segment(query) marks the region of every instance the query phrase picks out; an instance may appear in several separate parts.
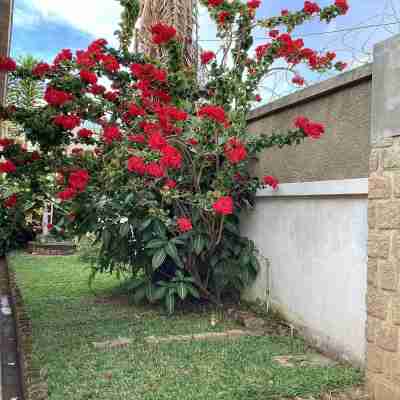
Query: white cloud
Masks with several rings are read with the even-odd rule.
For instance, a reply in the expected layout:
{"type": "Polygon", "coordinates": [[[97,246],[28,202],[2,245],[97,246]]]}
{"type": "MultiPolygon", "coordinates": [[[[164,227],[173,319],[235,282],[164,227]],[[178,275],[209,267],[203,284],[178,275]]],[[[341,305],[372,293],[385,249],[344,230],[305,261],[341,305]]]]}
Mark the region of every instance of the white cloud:
{"type": "Polygon", "coordinates": [[[20,8],[16,8],[14,11],[13,19],[13,23],[15,26],[22,27],[26,29],[34,28],[36,26],[40,23],[40,19],[38,15],[33,15],[20,8]]]}
{"type": "Polygon", "coordinates": [[[46,20],[50,20],[54,19],[63,21],[68,23],[80,30],[88,33],[98,38],[104,38],[112,43],[116,43],[113,35],[114,31],[118,29],[118,23],[120,19],[121,7],[119,3],[115,0],[29,0],[29,4],[43,16],[46,20]]]}

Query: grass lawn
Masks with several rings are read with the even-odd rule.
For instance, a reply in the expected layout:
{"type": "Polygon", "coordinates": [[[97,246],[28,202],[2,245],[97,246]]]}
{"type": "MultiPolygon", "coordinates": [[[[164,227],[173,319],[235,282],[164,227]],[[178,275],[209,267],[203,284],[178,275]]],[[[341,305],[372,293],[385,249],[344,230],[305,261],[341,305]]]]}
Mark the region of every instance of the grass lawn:
{"type": "Polygon", "coordinates": [[[212,328],[208,313],[179,313],[173,317],[166,317],[161,309],[132,306],[116,295],[117,280],[109,276],[97,277],[94,284],[95,294],[87,287],[89,269],[80,263],[76,256],[66,257],[42,257],[17,254],[9,258],[10,265],[15,269],[27,309],[33,321],[34,362],[38,368],[47,368],[50,400],[126,400],[165,400],[169,399],[198,400],[267,400],[283,397],[317,395],[322,392],[344,388],[361,382],[362,373],[347,366],[286,368],[273,362],[273,356],[303,352],[306,347],[300,339],[276,336],[246,337],[234,340],[178,343],[152,345],[144,343],[144,337],[207,332],[237,328],[231,320],[222,321],[212,328]],[[135,338],[135,342],[126,348],[106,352],[94,350],[92,342],[119,338],[135,338]]]}

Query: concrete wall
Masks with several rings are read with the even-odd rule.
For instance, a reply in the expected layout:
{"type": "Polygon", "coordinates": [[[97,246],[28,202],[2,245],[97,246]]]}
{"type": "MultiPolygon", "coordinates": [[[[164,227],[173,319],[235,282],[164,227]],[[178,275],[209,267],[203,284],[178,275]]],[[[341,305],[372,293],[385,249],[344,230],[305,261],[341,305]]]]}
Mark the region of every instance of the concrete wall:
{"type": "Polygon", "coordinates": [[[292,126],[295,116],[304,115],[325,124],[327,128],[327,132],[323,138],[316,141],[308,140],[299,146],[282,149],[275,149],[266,152],[256,167],[256,175],[274,175],[283,182],[320,181],[368,177],[369,146],[371,89],[371,77],[372,71],[371,64],[343,74],[289,96],[283,98],[266,106],[256,109],[252,112],[249,122],[250,131],[257,133],[269,133],[275,130],[280,131],[292,126]]]}
{"type": "Polygon", "coordinates": [[[367,221],[367,198],[368,184],[367,179],[320,182],[281,185],[280,190],[276,192],[265,190],[259,194],[256,211],[245,215],[242,226],[243,232],[254,239],[261,254],[269,259],[270,269],[269,278],[264,268],[255,285],[246,294],[246,299],[268,301],[268,277],[270,288],[270,298],[273,307],[280,312],[320,348],[340,358],[350,360],[359,365],[363,365],[365,356],[366,289],[367,241],[368,228],[367,221]]]}

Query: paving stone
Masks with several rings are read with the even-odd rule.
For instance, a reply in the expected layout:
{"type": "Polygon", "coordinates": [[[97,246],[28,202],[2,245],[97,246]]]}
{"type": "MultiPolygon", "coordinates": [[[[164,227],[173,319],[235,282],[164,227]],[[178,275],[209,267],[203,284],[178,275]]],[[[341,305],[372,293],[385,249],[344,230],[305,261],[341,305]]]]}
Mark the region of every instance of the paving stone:
{"type": "Polygon", "coordinates": [[[93,345],[95,349],[102,350],[112,350],[120,348],[124,348],[128,346],[132,343],[132,339],[120,338],[119,339],[110,341],[100,342],[93,342],[93,345]]]}

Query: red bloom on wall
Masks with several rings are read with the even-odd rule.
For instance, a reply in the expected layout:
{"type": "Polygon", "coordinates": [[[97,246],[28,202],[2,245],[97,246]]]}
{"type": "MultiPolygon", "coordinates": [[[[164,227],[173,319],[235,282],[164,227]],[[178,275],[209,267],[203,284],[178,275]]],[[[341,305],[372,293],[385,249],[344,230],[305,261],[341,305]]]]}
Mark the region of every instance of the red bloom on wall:
{"type": "Polygon", "coordinates": [[[336,6],[339,10],[341,14],[346,14],[349,9],[349,6],[347,0],[335,0],[335,4],[336,6]]]}
{"type": "Polygon", "coordinates": [[[302,86],[306,83],[305,82],[304,78],[298,75],[295,75],[292,80],[292,84],[293,83],[297,85],[302,86]]]}
{"type": "Polygon", "coordinates": [[[150,162],[150,163],[146,165],[146,173],[150,176],[154,177],[155,178],[160,178],[164,176],[165,175],[165,171],[161,165],[156,162],[150,162]]]}
{"type": "Polygon", "coordinates": [[[89,174],[86,170],[82,169],[80,169],[70,174],[68,182],[70,187],[75,190],[75,191],[80,192],[84,191],[88,183],[90,178],[89,174]]]}
{"type": "Polygon", "coordinates": [[[225,111],[221,106],[207,105],[209,106],[202,106],[198,112],[198,116],[201,118],[205,118],[213,120],[218,123],[225,124],[227,121],[227,119],[225,111]]]}
{"type": "Polygon", "coordinates": [[[53,63],[57,66],[61,63],[67,61],[71,61],[72,59],[72,53],[70,49],[63,49],[55,58],[53,63]]]}
{"type": "Polygon", "coordinates": [[[77,134],[78,136],[78,137],[86,139],[92,137],[94,134],[94,132],[88,129],[84,128],[80,129],[77,134]]]}
{"type": "Polygon", "coordinates": [[[223,196],[225,197],[220,197],[212,206],[214,210],[217,214],[225,215],[229,215],[233,213],[233,199],[229,196],[223,196]]]}
{"type": "Polygon", "coordinates": [[[122,140],[122,136],[120,130],[117,126],[112,125],[105,128],[104,129],[103,134],[103,138],[104,142],[108,144],[112,144],[114,141],[118,141],[122,140]]]}
{"type": "Polygon", "coordinates": [[[113,73],[119,70],[120,69],[120,65],[118,61],[114,56],[110,55],[101,55],[101,60],[103,64],[104,67],[108,72],[113,73]]]}
{"type": "Polygon", "coordinates": [[[151,27],[152,39],[153,43],[160,45],[163,44],[167,43],[171,40],[176,36],[176,29],[173,27],[163,23],[161,22],[156,24],[151,27]]]}
{"type": "Polygon", "coordinates": [[[133,156],[128,159],[128,161],[127,165],[128,171],[137,173],[139,175],[144,175],[146,171],[146,167],[143,158],[138,156],[133,156]]]}
{"type": "Polygon", "coordinates": [[[277,179],[272,176],[267,176],[263,177],[263,182],[265,185],[270,186],[275,190],[278,188],[279,182],[277,179]]]}
{"type": "Polygon", "coordinates": [[[309,1],[305,1],[303,10],[304,10],[305,13],[311,15],[320,11],[320,7],[316,3],[309,1]]]}
{"type": "Polygon", "coordinates": [[[190,219],[186,217],[181,217],[177,219],[177,223],[179,231],[182,233],[190,231],[193,229],[192,223],[190,219]]]}
{"type": "Polygon", "coordinates": [[[55,89],[51,87],[47,87],[44,97],[45,101],[49,104],[53,106],[60,106],[64,105],[68,101],[72,100],[73,96],[71,94],[64,91],[55,89]]]}
{"type": "Polygon", "coordinates": [[[181,154],[175,147],[168,145],[166,145],[161,149],[162,157],[160,161],[161,165],[166,168],[178,169],[181,168],[183,159],[181,154]]]}
{"type": "Polygon", "coordinates": [[[315,122],[314,122],[303,116],[301,116],[295,119],[295,126],[300,129],[304,132],[306,136],[316,139],[320,138],[325,131],[325,129],[323,125],[319,123],[315,122]]]}
{"type": "Polygon", "coordinates": [[[167,140],[163,137],[161,133],[157,132],[155,132],[151,134],[148,140],[148,144],[151,149],[154,150],[160,150],[165,146],[167,145],[167,140]]]}
{"type": "Polygon", "coordinates": [[[12,72],[16,70],[16,62],[12,59],[8,57],[6,57],[0,56],[0,72],[12,72]]]}
{"type": "Polygon", "coordinates": [[[249,8],[254,9],[258,8],[261,4],[261,0],[249,0],[247,4],[249,8]]]}
{"type": "Polygon", "coordinates": [[[217,7],[223,4],[224,2],[224,0],[208,0],[208,6],[211,7],[217,7]]]}
{"type": "Polygon", "coordinates": [[[65,201],[71,200],[72,199],[76,196],[77,192],[72,188],[66,188],[65,190],[58,193],[57,196],[60,200],[65,201]]]}
{"type": "Polygon", "coordinates": [[[33,68],[32,73],[32,75],[38,77],[42,77],[51,71],[51,68],[49,64],[45,63],[39,63],[33,68]]]}
{"type": "Polygon", "coordinates": [[[14,194],[5,199],[3,204],[5,208],[14,208],[17,203],[17,196],[18,195],[14,194]]]}
{"type": "Polygon", "coordinates": [[[16,168],[15,164],[12,161],[8,160],[3,161],[5,162],[0,162],[0,173],[12,173],[16,172],[16,168]]]}
{"type": "Polygon", "coordinates": [[[85,82],[93,85],[97,83],[98,79],[97,75],[93,72],[86,70],[81,70],[80,73],[80,78],[85,82]]]}
{"type": "Polygon", "coordinates": [[[79,126],[81,121],[79,116],[75,115],[71,114],[73,115],[59,115],[54,118],[54,122],[55,124],[60,126],[67,130],[71,130],[79,126]]]}
{"type": "Polygon", "coordinates": [[[230,161],[231,164],[235,164],[239,163],[247,158],[247,151],[245,147],[239,139],[233,137],[232,136],[227,143],[224,148],[226,158],[230,161]]]}
{"type": "Polygon", "coordinates": [[[211,62],[216,56],[214,52],[212,51],[203,51],[201,55],[201,62],[204,66],[205,65],[211,62]]]}
{"type": "Polygon", "coordinates": [[[128,112],[129,116],[133,117],[144,116],[145,114],[145,110],[141,107],[134,103],[131,103],[128,108],[128,112]]]}

